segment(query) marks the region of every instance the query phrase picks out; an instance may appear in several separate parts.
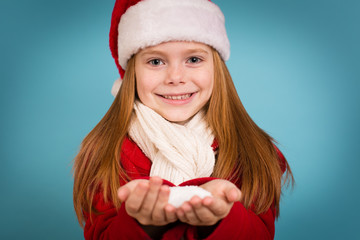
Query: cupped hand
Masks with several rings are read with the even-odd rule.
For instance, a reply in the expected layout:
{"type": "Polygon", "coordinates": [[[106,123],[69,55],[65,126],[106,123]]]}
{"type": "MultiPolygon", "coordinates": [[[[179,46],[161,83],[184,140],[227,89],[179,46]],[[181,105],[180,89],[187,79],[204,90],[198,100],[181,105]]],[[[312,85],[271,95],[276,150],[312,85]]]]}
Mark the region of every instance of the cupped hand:
{"type": "Polygon", "coordinates": [[[200,199],[198,196],[194,196],[191,200],[182,204],[182,206],[177,209],[176,214],[180,221],[187,223],[191,225],[202,226],[210,226],[216,224],[220,220],[227,216],[235,202],[241,200],[241,192],[234,184],[229,181],[220,179],[209,181],[209,182],[200,186],[211,193],[213,197],[205,197],[204,199],[200,199]]]}
{"type": "Polygon", "coordinates": [[[151,177],[150,180],[133,180],[118,189],[118,197],[123,204],[125,204],[125,208],[128,214],[132,217],[136,219],[139,223],[143,225],[147,225],[162,226],[168,224],[177,220],[175,208],[167,204],[170,190],[168,186],[162,184],[162,179],[158,177],[151,177]]]}

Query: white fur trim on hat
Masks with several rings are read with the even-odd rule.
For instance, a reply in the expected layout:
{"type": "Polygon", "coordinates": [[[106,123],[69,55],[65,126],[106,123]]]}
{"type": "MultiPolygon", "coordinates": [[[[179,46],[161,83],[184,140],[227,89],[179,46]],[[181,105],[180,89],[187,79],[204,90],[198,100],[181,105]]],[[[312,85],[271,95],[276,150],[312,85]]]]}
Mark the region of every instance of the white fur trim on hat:
{"type": "Polygon", "coordinates": [[[122,16],[118,28],[118,45],[119,63],[123,69],[126,69],[127,62],[133,54],[137,53],[141,49],[164,42],[173,41],[191,41],[204,43],[216,49],[220,54],[224,61],[227,61],[230,55],[230,44],[226,33],[224,16],[219,7],[215,4],[207,0],[143,0],[128,9],[122,16]]]}

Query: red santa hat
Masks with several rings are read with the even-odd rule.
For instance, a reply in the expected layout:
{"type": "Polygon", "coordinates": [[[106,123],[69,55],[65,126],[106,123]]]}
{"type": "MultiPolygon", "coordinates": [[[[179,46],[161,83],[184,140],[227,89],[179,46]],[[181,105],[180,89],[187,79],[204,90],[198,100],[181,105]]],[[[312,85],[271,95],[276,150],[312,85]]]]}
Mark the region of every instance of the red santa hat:
{"type": "Polygon", "coordinates": [[[230,44],[226,33],[224,16],[219,7],[215,4],[208,0],[116,0],[112,15],[110,33],[110,46],[111,52],[119,71],[121,78],[115,81],[112,90],[112,94],[116,96],[126,69],[128,60],[141,49],[159,44],[163,42],[174,41],[191,41],[203,43],[211,46],[218,51],[223,60],[227,61],[230,55],[230,44]]]}

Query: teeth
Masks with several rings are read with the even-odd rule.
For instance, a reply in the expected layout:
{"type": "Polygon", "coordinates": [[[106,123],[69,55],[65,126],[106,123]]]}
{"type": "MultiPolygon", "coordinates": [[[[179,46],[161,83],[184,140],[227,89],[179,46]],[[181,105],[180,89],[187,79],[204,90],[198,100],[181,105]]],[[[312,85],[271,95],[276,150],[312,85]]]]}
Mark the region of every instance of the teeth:
{"type": "Polygon", "coordinates": [[[189,98],[191,95],[192,94],[187,94],[183,95],[174,96],[166,95],[162,96],[167,99],[176,100],[181,100],[189,98]]]}

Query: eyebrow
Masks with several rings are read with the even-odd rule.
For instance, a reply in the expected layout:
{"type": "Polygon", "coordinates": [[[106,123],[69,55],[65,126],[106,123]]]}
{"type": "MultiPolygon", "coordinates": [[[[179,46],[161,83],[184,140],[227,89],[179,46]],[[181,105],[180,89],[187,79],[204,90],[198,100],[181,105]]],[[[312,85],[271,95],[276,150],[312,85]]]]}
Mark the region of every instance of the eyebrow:
{"type": "MultiPolygon", "coordinates": [[[[152,55],[162,55],[166,54],[166,51],[152,50],[146,50],[142,53],[140,53],[141,56],[152,55]]],[[[205,50],[200,48],[196,48],[192,49],[189,49],[185,51],[185,54],[202,53],[207,55],[209,54],[208,51],[205,50]]]]}
{"type": "Polygon", "coordinates": [[[189,53],[194,53],[201,52],[199,53],[209,54],[208,51],[205,50],[200,48],[195,48],[197,49],[190,49],[186,52],[189,53]]]}
{"type": "Polygon", "coordinates": [[[152,50],[145,50],[145,51],[140,53],[141,56],[148,55],[160,55],[164,53],[162,51],[152,50]]]}

